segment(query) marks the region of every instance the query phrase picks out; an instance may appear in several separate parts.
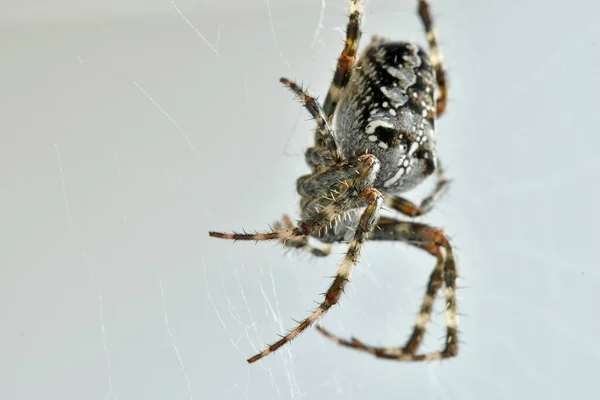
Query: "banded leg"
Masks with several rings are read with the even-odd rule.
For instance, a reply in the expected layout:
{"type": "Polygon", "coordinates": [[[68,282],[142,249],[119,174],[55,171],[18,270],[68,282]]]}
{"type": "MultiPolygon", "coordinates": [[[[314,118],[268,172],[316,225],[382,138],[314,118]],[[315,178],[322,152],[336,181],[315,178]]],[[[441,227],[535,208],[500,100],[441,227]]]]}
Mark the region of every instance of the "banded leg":
{"type": "Polygon", "coordinates": [[[300,221],[297,227],[290,227],[263,233],[226,233],[210,231],[209,234],[212,237],[234,240],[249,240],[253,241],[276,240],[286,241],[303,237],[308,236],[321,230],[337,219],[341,217],[349,210],[356,208],[358,194],[362,193],[367,189],[371,187],[375,181],[380,165],[376,157],[372,155],[364,155],[358,158],[358,172],[355,177],[354,181],[348,183],[347,187],[336,198],[332,198],[330,203],[315,211],[314,215],[309,218],[300,221]]]}
{"type": "Polygon", "coordinates": [[[357,57],[357,51],[361,34],[361,21],[363,13],[363,0],[351,0],[349,20],[346,29],[346,37],[344,49],[339,57],[336,70],[325,100],[323,109],[328,120],[333,114],[341,96],[343,90],[349,81],[353,66],[357,57]]]}
{"type": "MultiPolygon", "coordinates": [[[[303,250],[317,257],[324,257],[330,255],[332,246],[329,244],[324,244],[320,249],[311,245],[307,237],[299,237],[301,238],[290,239],[286,241],[282,241],[283,245],[287,247],[303,250]]],[[[289,217],[287,215],[283,217],[283,225],[278,221],[275,222],[273,226],[275,230],[280,230],[284,228],[293,228],[293,225],[289,217]]]]}
{"type": "Polygon", "coordinates": [[[437,101],[437,117],[441,116],[445,111],[447,104],[448,92],[446,74],[443,65],[443,59],[441,51],[439,48],[437,31],[434,25],[431,14],[428,0],[419,0],[418,11],[426,32],[427,40],[429,44],[431,61],[436,72],[437,83],[440,91],[437,101]]]}
{"type": "Polygon", "coordinates": [[[300,87],[295,83],[285,78],[281,78],[279,81],[294,91],[317,123],[317,131],[326,148],[330,151],[335,163],[340,163],[344,161],[344,157],[339,149],[333,130],[326,117],[322,108],[315,98],[309,95],[300,87]]]}
{"type": "Polygon", "coordinates": [[[444,196],[449,188],[451,181],[445,175],[442,167],[438,162],[437,173],[437,181],[435,186],[431,193],[421,201],[420,205],[418,206],[412,202],[402,197],[390,196],[386,197],[385,204],[399,212],[407,216],[414,217],[423,215],[431,211],[439,199],[444,196]]]}
{"type": "Polygon", "coordinates": [[[281,339],[260,353],[259,353],[246,360],[250,363],[257,361],[278,349],[295,338],[316,321],[320,319],[331,307],[338,303],[339,299],[351,277],[353,270],[357,263],[362,250],[363,245],[368,236],[373,230],[378,220],[379,212],[383,199],[382,195],[375,189],[367,189],[361,194],[360,199],[369,202],[361,217],[346,254],[340,265],[336,276],[333,282],[325,294],[325,298],[317,308],[305,319],[298,323],[297,327],[291,331],[281,339]]]}
{"type": "Polygon", "coordinates": [[[448,358],[456,356],[458,351],[458,337],[457,330],[458,320],[456,300],[456,282],[457,272],[452,249],[446,237],[442,231],[423,224],[399,221],[388,218],[381,218],[378,224],[379,229],[375,229],[369,239],[374,240],[389,240],[402,241],[414,245],[427,251],[437,258],[437,263],[430,277],[421,308],[411,335],[404,347],[396,348],[390,348],[370,346],[354,338],[349,340],[343,339],[319,327],[319,331],[332,340],[341,345],[364,351],[378,357],[403,361],[418,361],[448,358]],[[446,315],[446,343],[443,351],[423,354],[417,354],[416,352],[421,342],[432,312],[432,306],[437,292],[443,283],[445,287],[446,315]]]}

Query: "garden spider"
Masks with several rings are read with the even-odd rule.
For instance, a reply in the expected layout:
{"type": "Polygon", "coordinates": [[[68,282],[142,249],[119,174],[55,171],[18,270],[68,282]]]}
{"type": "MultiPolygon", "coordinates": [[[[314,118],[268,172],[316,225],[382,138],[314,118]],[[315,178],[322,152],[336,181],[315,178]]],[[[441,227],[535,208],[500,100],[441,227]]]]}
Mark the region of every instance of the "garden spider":
{"type": "Polygon", "coordinates": [[[435,121],[446,110],[447,96],[446,78],[427,0],[418,0],[418,12],[425,28],[430,54],[411,43],[391,41],[381,37],[374,37],[357,62],[357,49],[361,34],[362,0],[351,0],[351,10],[347,26],[345,45],[323,106],[292,81],[282,78],[281,82],[295,93],[317,123],[314,146],[306,150],[306,160],[313,172],[298,179],[297,190],[301,197],[301,219],[295,227],[287,216],[269,232],[248,234],[209,232],[210,236],[236,240],[279,240],[286,246],[303,249],[319,257],[330,254],[332,243],[349,241],[349,246],[332,283],[319,306],[286,335],[263,351],[248,359],[250,364],[271,353],[292,340],[326,313],[339,299],[349,281],[366,240],[401,241],[424,250],[436,257],[436,264],[430,276],[426,291],[412,334],[402,348],[373,347],[356,339],[344,340],[319,327],[320,332],[337,343],[373,354],[378,357],[404,361],[443,359],[456,356],[458,350],[456,288],[457,271],[451,245],[442,230],[420,223],[379,216],[383,203],[405,216],[414,217],[427,213],[450,185],[437,159],[435,121]],[[438,352],[418,353],[437,292],[444,284],[445,288],[446,339],[444,348],[438,352]],[[419,206],[397,195],[415,187],[435,171],[437,175],[437,185],[419,206]],[[317,238],[324,245],[320,249],[309,245],[308,237],[317,238]],[[334,111],[336,115],[336,130],[331,126],[334,111]]]}

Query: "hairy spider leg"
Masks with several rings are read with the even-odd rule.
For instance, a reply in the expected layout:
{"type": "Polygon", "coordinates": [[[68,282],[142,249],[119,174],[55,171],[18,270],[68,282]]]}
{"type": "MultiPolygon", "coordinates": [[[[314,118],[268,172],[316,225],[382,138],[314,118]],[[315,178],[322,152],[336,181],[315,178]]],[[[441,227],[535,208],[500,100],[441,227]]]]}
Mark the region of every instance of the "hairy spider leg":
{"type": "MultiPolygon", "coordinates": [[[[291,248],[300,249],[309,253],[317,257],[324,257],[330,255],[331,253],[332,246],[328,244],[324,244],[320,249],[309,244],[308,237],[299,237],[301,238],[289,239],[286,241],[282,241],[283,245],[291,248]]],[[[283,221],[283,225],[277,220],[273,225],[274,230],[280,230],[284,228],[293,228],[293,224],[288,216],[284,214],[283,221]]]]}
{"type": "Polygon", "coordinates": [[[448,96],[448,92],[446,74],[443,65],[443,59],[441,51],[438,44],[438,36],[436,28],[434,26],[433,19],[431,15],[429,3],[427,0],[419,0],[418,9],[419,14],[425,29],[426,35],[430,50],[430,59],[436,72],[436,78],[439,89],[439,96],[437,100],[436,113],[439,118],[446,110],[448,96]]]}
{"type": "MultiPolygon", "coordinates": [[[[353,66],[357,58],[357,52],[361,35],[361,23],[363,12],[363,0],[351,0],[349,19],[346,29],[346,36],[344,49],[338,59],[337,66],[324,103],[323,109],[327,118],[330,119],[341,97],[341,94],[348,83],[352,72],[353,66]]],[[[317,139],[316,143],[318,146],[319,142],[317,139]]]]}
{"type": "MultiPolygon", "coordinates": [[[[355,174],[355,179],[346,183],[343,190],[338,197],[332,198],[328,204],[319,209],[309,218],[299,221],[298,226],[294,227],[290,227],[263,233],[227,233],[211,231],[208,234],[212,237],[234,240],[248,240],[253,241],[276,240],[285,241],[307,236],[318,232],[322,229],[326,229],[332,222],[341,217],[349,210],[357,208],[357,203],[358,195],[364,192],[367,188],[371,187],[374,181],[374,175],[379,169],[379,161],[373,155],[363,155],[358,160],[357,174],[355,174]]],[[[337,168],[347,168],[349,167],[345,163],[337,168]]]]}
{"type": "Polygon", "coordinates": [[[423,249],[435,256],[437,260],[436,265],[431,274],[421,308],[411,335],[404,347],[396,348],[377,347],[368,345],[354,338],[349,340],[341,338],[320,327],[316,327],[321,333],[338,344],[367,352],[377,357],[402,361],[421,361],[448,358],[456,356],[458,351],[458,320],[456,294],[456,284],[457,272],[453,252],[449,242],[442,231],[424,224],[394,220],[390,218],[381,218],[378,225],[369,238],[373,240],[389,240],[405,242],[423,249]],[[443,282],[445,286],[446,316],[446,343],[443,351],[421,354],[416,353],[431,317],[432,307],[437,293],[443,282]],[[442,248],[445,253],[445,258],[442,252],[442,248]]]}
{"type": "Polygon", "coordinates": [[[414,203],[402,197],[395,196],[391,195],[386,197],[385,202],[386,205],[403,214],[410,217],[422,216],[432,210],[441,197],[443,197],[449,189],[451,181],[445,175],[444,171],[439,162],[438,161],[437,172],[437,181],[435,186],[430,194],[424,198],[418,206],[414,203]]]}
{"type": "Polygon", "coordinates": [[[317,123],[317,132],[324,144],[331,154],[335,163],[342,163],[345,159],[340,150],[334,134],[334,132],[326,117],[322,108],[315,98],[306,93],[306,91],[295,83],[285,78],[281,78],[279,81],[294,91],[304,106],[310,113],[317,123]]]}
{"type": "Polygon", "coordinates": [[[376,225],[383,200],[383,196],[375,189],[366,189],[359,198],[368,202],[367,206],[361,217],[353,238],[350,243],[349,247],[339,267],[333,282],[325,294],[325,297],[321,304],[306,318],[298,323],[297,327],[289,332],[286,336],[276,342],[260,353],[257,354],[247,360],[250,363],[257,361],[278,349],[295,338],[319,319],[333,306],[338,303],[339,299],[351,277],[354,268],[358,262],[362,249],[364,243],[370,233],[376,225]]]}

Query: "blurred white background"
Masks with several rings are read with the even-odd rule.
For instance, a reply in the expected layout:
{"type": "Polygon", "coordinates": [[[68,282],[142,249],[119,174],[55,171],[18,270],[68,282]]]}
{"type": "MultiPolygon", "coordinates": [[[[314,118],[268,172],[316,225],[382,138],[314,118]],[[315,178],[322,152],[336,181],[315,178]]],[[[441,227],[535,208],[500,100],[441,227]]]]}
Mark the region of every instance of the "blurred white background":
{"type": "MultiPolygon", "coordinates": [[[[344,247],[325,260],[285,253],[277,243],[234,243],[208,238],[207,230],[262,229],[285,213],[298,217],[297,177],[308,172],[302,154],[312,139],[312,121],[277,80],[282,75],[307,84],[311,92],[324,97],[342,46],[348,0],[212,0],[43,1],[24,0],[3,5],[0,14],[0,243],[0,399],[488,399],[594,399],[600,368],[600,324],[594,316],[599,302],[597,260],[600,145],[598,102],[600,53],[599,2],[432,0],[451,83],[449,111],[439,122],[439,151],[454,183],[450,193],[424,221],[444,228],[453,239],[460,265],[461,348],[459,358],[441,362],[410,364],[385,361],[340,347],[320,337],[313,329],[260,363],[249,365],[244,361],[305,315],[329,284],[344,247]]],[[[400,346],[410,332],[433,260],[403,244],[369,243],[346,298],[323,319],[324,326],[339,334],[382,345],[400,346]]],[[[413,0],[367,0],[363,46],[374,33],[426,44],[413,0]]],[[[443,343],[443,305],[438,303],[435,322],[426,339],[426,349],[438,349],[443,343]]],[[[426,187],[409,196],[418,200],[426,187]]]]}

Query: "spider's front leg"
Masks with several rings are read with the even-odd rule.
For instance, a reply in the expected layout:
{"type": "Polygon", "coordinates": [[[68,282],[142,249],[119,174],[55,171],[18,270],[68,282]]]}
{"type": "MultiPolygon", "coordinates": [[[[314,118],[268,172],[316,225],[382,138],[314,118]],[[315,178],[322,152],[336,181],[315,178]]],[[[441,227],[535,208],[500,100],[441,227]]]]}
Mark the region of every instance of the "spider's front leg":
{"type": "Polygon", "coordinates": [[[456,356],[458,351],[458,319],[456,299],[456,284],[457,272],[452,249],[448,240],[441,230],[419,223],[399,221],[388,218],[380,218],[377,227],[370,236],[370,240],[385,240],[402,241],[427,251],[437,258],[436,265],[430,276],[423,302],[411,335],[404,347],[396,348],[390,348],[370,346],[354,338],[347,340],[332,334],[321,327],[316,328],[323,334],[340,345],[353,348],[370,353],[377,357],[405,361],[419,361],[448,358],[456,356]],[[443,283],[445,287],[446,309],[446,344],[442,351],[423,354],[416,353],[431,317],[432,308],[436,295],[443,283]]]}
{"type": "Polygon", "coordinates": [[[339,148],[333,129],[329,123],[328,119],[319,103],[315,98],[311,96],[301,87],[294,82],[286,78],[280,78],[280,82],[287,86],[295,93],[317,123],[317,134],[320,139],[332,158],[334,164],[344,163],[345,159],[339,148]]]}
{"type": "MultiPolygon", "coordinates": [[[[352,271],[358,260],[364,242],[375,226],[379,216],[379,211],[383,201],[383,197],[373,186],[380,167],[379,161],[372,154],[359,157],[357,166],[342,165],[332,169],[334,175],[352,177],[342,184],[343,190],[336,198],[322,197],[329,202],[319,209],[311,217],[300,222],[297,228],[289,227],[273,232],[273,238],[279,238],[282,232],[306,232],[305,236],[317,233],[326,226],[325,222],[340,223],[335,220],[350,210],[365,207],[354,233],[347,253],[339,267],[338,272],[332,284],[325,294],[325,299],[311,315],[299,323],[297,327],[280,340],[267,348],[262,352],[248,359],[249,362],[254,362],[269,354],[293,339],[317,320],[338,301],[341,294],[350,278],[352,271]]],[[[260,234],[256,235],[218,234],[211,231],[211,236],[226,237],[224,238],[257,240],[261,235],[270,237],[270,234],[260,234]]],[[[320,175],[321,182],[327,181],[325,173],[320,175]]],[[[304,180],[307,190],[311,186],[304,180]]]]}
{"type": "Polygon", "coordinates": [[[331,199],[327,204],[316,210],[310,217],[300,221],[296,227],[289,225],[263,233],[227,233],[210,231],[209,236],[214,237],[233,240],[248,240],[252,241],[279,240],[285,242],[309,236],[323,229],[342,216],[349,210],[357,208],[357,197],[373,185],[380,166],[379,161],[373,155],[363,155],[358,160],[358,165],[354,166],[344,163],[330,168],[326,173],[332,173],[337,176],[352,176],[352,179],[344,182],[343,189],[339,196],[331,199]]]}
{"type": "Polygon", "coordinates": [[[357,201],[366,201],[368,205],[365,209],[356,228],[354,236],[350,243],[348,250],[339,267],[333,282],[325,294],[325,298],[315,310],[306,318],[298,323],[297,327],[291,331],[284,337],[261,352],[248,359],[249,363],[257,361],[271,353],[292,340],[318,320],[334,305],[339,301],[339,299],[351,277],[353,270],[357,263],[362,250],[363,245],[368,236],[373,231],[379,216],[379,212],[383,201],[383,197],[376,189],[368,188],[361,193],[354,199],[357,201]]]}
{"type": "MultiPolygon", "coordinates": [[[[346,193],[335,200],[308,219],[301,221],[297,228],[288,223],[284,229],[280,226],[271,232],[261,233],[235,233],[209,232],[210,236],[224,239],[261,241],[266,240],[280,240],[285,244],[290,239],[300,244],[304,238],[328,225],[342,213],[349,208],[354,199],[350,191],[346,193]]],[[[339,148],[333,131],[320,105],[315,98],[306,93],[301,87],[286,78],[280,78],[281,82],[295,92],[306,108],[317,122],[317,131],[335,165],[331,167],[331,171],[350,168],[339,148]]],[[[360,179],[355,179],[355,183],[362,185],[365,181],[360,179]]],[[[359,166],[366,160],[363,156],[359,161],[359,166]]],[[[372,168],[371,164],[367,163],[367,167],[372,168]]]]}

